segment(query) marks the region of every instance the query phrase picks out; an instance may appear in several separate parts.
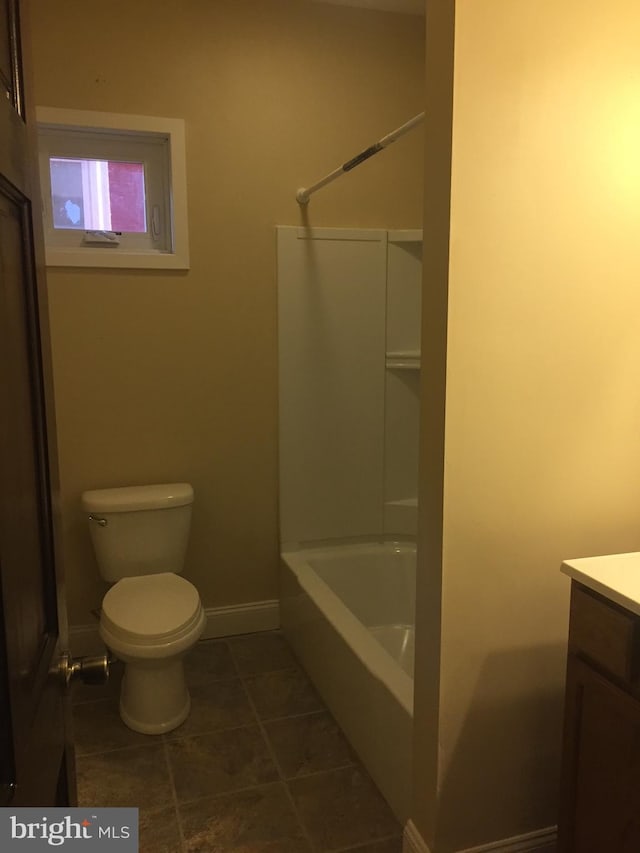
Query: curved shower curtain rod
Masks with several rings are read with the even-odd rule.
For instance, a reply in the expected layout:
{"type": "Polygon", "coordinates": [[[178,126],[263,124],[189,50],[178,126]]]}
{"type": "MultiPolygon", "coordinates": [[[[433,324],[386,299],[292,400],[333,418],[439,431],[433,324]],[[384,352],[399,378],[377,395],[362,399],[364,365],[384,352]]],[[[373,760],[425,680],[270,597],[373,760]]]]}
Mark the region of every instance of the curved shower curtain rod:
{"type": "Polygon", "coordinates": [[[296,199],[300,205],[306,205],[309,201],[312,194],[355,167],[383,149],[423,121],[426,113],[422,112],[414,117],[398,128],[382,138],[376,143],[362,151],[354,157],[309,187],[297,189],[296,199]]]}

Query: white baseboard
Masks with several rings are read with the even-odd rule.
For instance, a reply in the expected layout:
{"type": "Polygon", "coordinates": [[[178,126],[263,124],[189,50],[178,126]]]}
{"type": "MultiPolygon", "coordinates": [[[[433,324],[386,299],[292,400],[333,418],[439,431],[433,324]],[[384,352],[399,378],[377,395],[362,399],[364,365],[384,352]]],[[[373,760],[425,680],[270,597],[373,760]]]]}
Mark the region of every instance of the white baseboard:
{"type": "Polygon", "coordinates": [[[97,622],[93,624],[69,626],[68,637],[69,635],[69,650],[74,658],[82,656],[103,654],[105,650],[105,646],[98,633],[98,625],[97,622]]]}
{"type": "MultiPolygon", "coordinates": [[[[557,842],[557,827],[550,827],[545,829],[466,849],[458,853],[555,853],[557,842]]],[[[418,831],[413,821],[409,820],[405,826],[403,836],[403,853],[430,853],[428,846],[418,831]]]]}
{"type": "Polygon", "coordinates": [[[205,612],[207,617],[207,623],[201,639],[209,639],[255,632],[274,630],[280,627],[280,605],[278,599],[262,601],[216,608],[207,608],[205,612]]]}
{"type": "MultiPolygon", "coordinates": [[[[277,629],[280,625],[279,608],[278,599],[214,608],[205,608],[207,622],[202,636],[202,640],[277,629]]],[[[98,622],[93,624],[70,626],[69,633],[70,650],[73,656],[103,654],[105,646],[98,634],[98,622]]]]}
{"type": "Polygon", "coordinates": [[[555,853],[557,844],[557,827],[554,826],[499,841],[465,849],[458,853],[555,853]]]}
{"type": "Polygon", "coordinates": [[[431,853],[428,847],[412,820],[409,820],[404,827],[403,836],[403,853],[431,853]]]}

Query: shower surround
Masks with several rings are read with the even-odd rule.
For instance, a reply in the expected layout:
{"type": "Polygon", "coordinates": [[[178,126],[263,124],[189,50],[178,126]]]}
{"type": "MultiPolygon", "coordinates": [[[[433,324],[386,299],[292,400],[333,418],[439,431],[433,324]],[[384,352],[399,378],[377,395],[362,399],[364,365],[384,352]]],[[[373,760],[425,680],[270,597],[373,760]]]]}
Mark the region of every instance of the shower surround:
{"type": "Polygon", "coordinates": [[[410,810],[413,701],[413,658],[420,344],[421,232],[417,230],[279,228],[278,233],[280,428],[280,527],[282,547],[281,616],[283,630],[306,670],[400,821],[406,821],[410,810]]]}

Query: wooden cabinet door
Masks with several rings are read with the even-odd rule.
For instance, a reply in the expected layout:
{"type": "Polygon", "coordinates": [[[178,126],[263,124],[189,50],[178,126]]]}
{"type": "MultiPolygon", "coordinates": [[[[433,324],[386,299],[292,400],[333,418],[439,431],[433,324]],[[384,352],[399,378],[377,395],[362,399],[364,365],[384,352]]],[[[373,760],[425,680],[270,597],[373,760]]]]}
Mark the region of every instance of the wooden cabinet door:
{"type": "Polygon", "coordinates": [[[60,634],[66,631],[59,559],[56,555],[54,511],[57,477],[44,274],[33,113],[23,75],[26,45],[20,34],[23,5],[15,0],[0,0],[0,805],[61,805],[73,798],[72,762],[65,738],[65,700],[63,682],[57,673],[60,634]]]}
{"type": "Polygon", "coordinates": [[[573,654],[568,660],[565,743],[559,846],[560,853],[638,853],[640,849],[640,702],[613,684],[573,654]]]}

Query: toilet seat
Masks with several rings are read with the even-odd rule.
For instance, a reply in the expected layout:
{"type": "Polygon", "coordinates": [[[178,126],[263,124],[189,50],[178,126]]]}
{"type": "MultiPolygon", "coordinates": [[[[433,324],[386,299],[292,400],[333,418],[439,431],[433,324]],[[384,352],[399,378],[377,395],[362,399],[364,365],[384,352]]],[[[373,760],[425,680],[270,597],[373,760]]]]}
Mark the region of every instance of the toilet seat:
{"type": "Polygon", "coordinates": [[[101,628],[121,643],[142,646],[164,645],[174,642],[191,633],[203,618],[201,603],[197,589],[187,580],[172,572],[122,578],[108,591],[103,600],[101,619],[101,628]]]}

